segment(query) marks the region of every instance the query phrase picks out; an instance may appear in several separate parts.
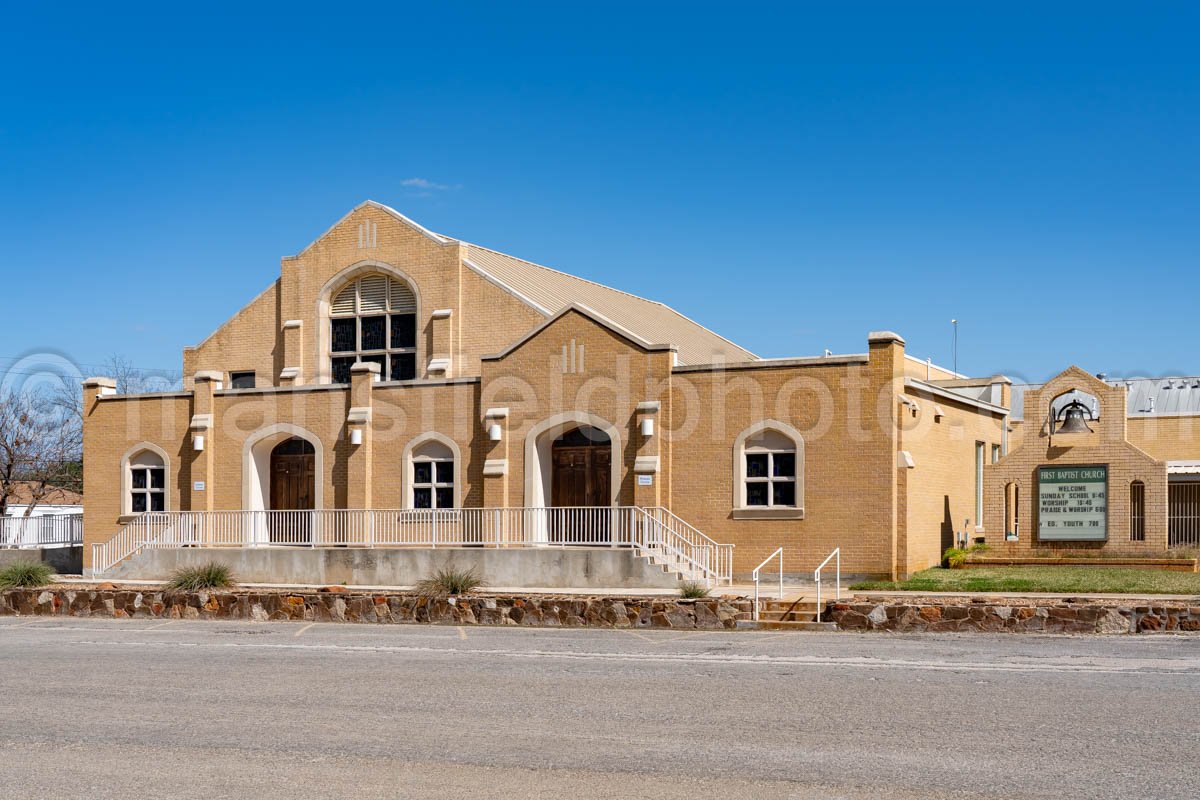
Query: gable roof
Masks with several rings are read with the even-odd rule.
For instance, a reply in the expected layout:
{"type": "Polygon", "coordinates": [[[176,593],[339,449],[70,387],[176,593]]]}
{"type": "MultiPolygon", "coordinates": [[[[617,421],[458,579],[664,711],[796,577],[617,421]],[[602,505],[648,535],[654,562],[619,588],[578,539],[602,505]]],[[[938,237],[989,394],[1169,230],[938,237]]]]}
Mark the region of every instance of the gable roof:
{"type": "Polygon", "coordinates": [[[362,204],[380,209],[440,243],[459,242],[465,249],[465,265],[515,296],[549,319],[574,304],[585,307],[645,341],[666,343],[676,346],[680,364],[706,364],[718,361],[741,362],[757,360],[757,356],[665,305],[494,250],[430,231],[394,209],[373,200],[362,204]]]}
{"type": "Polygon", "coordinates": [[[542,331],[567,314],[573,312],[578,313],[626,340],[647,351],[676,351],[675,345],[655,343],[646,340],[637,334],[598,313],[593,309],[578,303],[570,303],[500,352],[482,357],[485,361],[501,360],[535,337],[542,331]]]}
{"type": "Polygon", "coordinates": [[[665,305],[480,246],[464,242],[467,249],[467,266],[501,284],[545,314],[552,315],[574,304],[584,306],[646,341],[667,343],[676,346],[681,364],[704,364],[716,361],[740,362],[757,360],[755,355],[665,305]]]}

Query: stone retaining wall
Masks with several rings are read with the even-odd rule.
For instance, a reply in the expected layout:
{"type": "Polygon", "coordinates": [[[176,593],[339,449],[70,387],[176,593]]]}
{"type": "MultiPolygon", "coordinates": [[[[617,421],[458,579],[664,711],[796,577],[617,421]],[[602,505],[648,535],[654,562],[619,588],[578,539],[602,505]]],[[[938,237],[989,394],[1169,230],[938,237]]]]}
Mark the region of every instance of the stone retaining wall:
{"type": "Polygon", "coordinates": [[[1200,600],[1195,606],[1174,601],[1149,604],[1143,599],[1133,604],[1114,602],[1014,599],[1008,602],[994,598],[905,598],[876,598],[870,602],[830,603],[824,618],[837,623],[839,630],[914,632],[986,632],[1107,633],[1186,632],[1200,631],[1200,600]]]}
{"type": "Polygon", "coordinates": [[[463,625],[513,625],[559,627],[734,629],[738,615],[750,612],[749,600],[655,598],[639,597],[469,596],[454,598],[430,598],[404,593],[366,593],[343,591],[266,592],[238,591],[180,593],[111,589],[76,589],[56,587],[44,589],[17,589],[0,592],[0,616],[13,615],[177,619],[195,619],[377,623],[417,623],[463,625]]]}

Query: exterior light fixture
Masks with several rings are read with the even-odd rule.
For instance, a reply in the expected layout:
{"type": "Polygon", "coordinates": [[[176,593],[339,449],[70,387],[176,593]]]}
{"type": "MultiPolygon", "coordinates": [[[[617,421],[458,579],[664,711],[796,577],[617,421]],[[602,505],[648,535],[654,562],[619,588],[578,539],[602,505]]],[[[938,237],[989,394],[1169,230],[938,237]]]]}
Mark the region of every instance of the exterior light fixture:
{"type": "Polygon", "coordinates": [[[640,426],[641,433],[643,437],[649,438],[654,435],[654,420],[651,418],[646,418],[641,421],[640,426]]]}
{"type": "Polygon", "coordinates": [[[200,434],[193,435],[193,447],[194,451],[203,451],[205,447],[205,440],[204,435],[200,434]]]}
{"type": "Polygon", "coordinates": [[[353,428],[350,432],[350,441],[352,445],[361,445],[363,441],[363,432],[361,428],[353,428]]]}
{"type": "Polygon", "coordinates": [[[492,423],[488,428],[488,432],[489,440],[494,442],[496,441],[500,441],[502,437],[502,431],[501,426],[497,423],[492,423]]]}

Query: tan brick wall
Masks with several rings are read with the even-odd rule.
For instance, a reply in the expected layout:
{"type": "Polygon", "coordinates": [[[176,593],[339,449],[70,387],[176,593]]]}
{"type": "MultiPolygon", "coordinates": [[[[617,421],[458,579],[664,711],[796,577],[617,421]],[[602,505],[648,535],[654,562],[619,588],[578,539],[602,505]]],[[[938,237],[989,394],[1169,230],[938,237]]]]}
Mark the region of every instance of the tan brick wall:
{"type": "Polygon", "coordinates": [[[897,526],[894,431],[889,429],[894,418],[895,385],[893,380],[900,348],[872,348],[870,363],[856,364],[680,373],[672,377],[671,428],[681,433],[672,439],[670,497],[674,511],[720,541],[735,543],[735,572],[745,575],[778,547],[784,546],[784,569],[790,573],[810,573],[835,547],[842,547],[842,570],[849,573],[891,574],[895,563],[897,526]],[[735,438],[744,430],[764,418],[786,423],[804,435],[804,519],[737,519],[734,513],[735,438]]]}
{"type": "Polygon", "coordinates": [[[178,509],[181,498],[187,498],[190,492],[192,451],[188,428],[192,413],[192,398],[189,394],[151,395],[134,398],[107,398],[99,401],[85,390],[83,456],[86,497],[84,507],[84,565],[91,566],[91,544],[107,541],[119,530],[122,511],[122,457],[144,442],[156,446],[167,453],[167,501],[169,509],[178,509]]]}
{"type": "Polygon", "coordinates": [[[1128,433],[1129,441],[1155,459],[1164,461],[1179,460],[1200,460],[1200,417],[1192,416],[1165,416],[1131,417],[1128,421],[1128,433]]]}
{"type": "Polygon", "coordinates": [[[901,449],[911,452],[915,466],[906,470],[907,496],[906,500],[907,548],[903,561],[909,573],[937,565],[945,548],[954,545],[957,533],[966,530],[971,538],[984,535],[976,510],[976,442],[984,442],[985,465],[991,462],[992,446],[1003,444],[1003,417],[917,390],[910,390],[907,396],[917,404],[917,409],[901,406],[901,449]],[[938,409],[945,413],[938,418],[938,409]]]}

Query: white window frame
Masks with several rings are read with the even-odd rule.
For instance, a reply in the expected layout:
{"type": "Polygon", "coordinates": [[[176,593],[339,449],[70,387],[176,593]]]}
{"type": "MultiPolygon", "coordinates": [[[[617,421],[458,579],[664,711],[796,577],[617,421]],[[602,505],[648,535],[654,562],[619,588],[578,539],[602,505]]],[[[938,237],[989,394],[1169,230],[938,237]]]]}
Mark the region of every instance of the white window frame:
{"type": "Polygon", "coordinates": [[[749,427],[736,438],[733,449],[734,476],[732,516],[736,519],[803,519],[805,514],[804,478],[805,474],[805,450],[803,436],[792,426],[776,420],[764,420],[749,427]],[[746,455],[768,453],[768,476],[753,479],[747,475],[746,455]],[[795,506],[774,505],[773,483],[792,482],[795,487],[795,506]],[[790,477],[776,477],[771,474],[774,468],[774,454],[794,454],[795,473],[790,477]],[[768,483],[767,506],[751,506],[747,504],[747,484],[768,483]],[[771,432],[790,442],[790,447],[771,448],[759,446],[747,446],[747,442],[766,432],[771,432]]]}
{"type": "Polygon", "coordinates": [[[355,276],[331,294],[329,318],[325,323],[328,327],[330,381],[334,381],[333,363],[338,359],[353,358],[355,363],[361,363],[364,359],[383,357],[381,380],[401,380],[391,375],[392,356],[412,354],[414,366],[413,376],[404,380],[416,379],[420,374],[418,347],[420,337],[418,312],[419,308],[417,295],[411,283],[399,277],[382,272],[372,272],[355,276]],[[414,322],[414,342],[412,346],[394,347],[391,340],[391,317],[399,315],[412,315],[414,322]],[[384,281],[385,302],[383,310],[362,310],[362,289],[363,281],[381,277],[384,281]],[[364,349],[362,339],[362,321],[366,317],[383,317],[385,348],[364,349]],[[351,351],[334,351],[333,327],[336,320],[355,319],[355,348],[351,351]],[[412,311],[393,308],[392,301],[392,282],[404,285],[412,297],[412,311]],[[349,288],[354,288],[354,312],[337,312],[333,307],[338,297],[349,288]]]}
{"type": "MultiPolygon", "coordinates": [[[[438,505],[438,489],[449,489],[453,500],[456,479],[456,471],[455,460],[452,455],[447,457],[437,457],[425,455],[419,455],[412,458],[414,478],[410,488],[412,496],[412,507],[416,509],[421,507],[417,505],[416,496],[417,492],[424,489],[430,491],[430,509],[439,510],[447,507],[438,505]],[[423,464],[430,464],[430,482],[417,481],[417,467],[423,464]],[[451,472],[451,478],[449,482],[439,480],[439,465],[450,464],[451,472]]],[[[451,508],[458,506],[454,504],[451,508]]]]}
{"type": "Polygon", "coordinates": [[[171,475],[170,460],[165,450],[151,443],[143,442],[129,449],[121,460],[121,502],[122,516],[127,517],[139,516],[144,513],[162,513],[152,511],[152,495],[162,495],[163,512],[171,510],[171,475]],[[162,489],[152,489],[150,477],[147,471],[147,487],[135,489],[133,485],[133,475],[136,470],[146,470],[162,468],[164,480],[162,489]],[[133,511],[133,497],[134,493],[146,495],[146,511],[133,511]],[[152,455],[160,461],[156,464],[146,463],[146,455],[152,455]]]}
{"type": "Polygon", "coordinates": [[[412,441],[406,446],[403,454],[404,476],[402,483],[402,507],[406,509],[416,509],[415,498],[415,491],[420,488],[431,488],[431,508],[441,510],[447,509],[437,505],[436,490],[448,488],[452,490],[453,504],[452,508],[457,509],[462,507],[461,491],[464,466],[460,449],[455,441],[439,433],[429,433],[412,441]],[[431,474],[432,482],[417,483],[415,479],[415,468],[418,463],[431,463],[431,474]],[[437,463],[453,462],[452,482],[438,481],[437,470],[437,463]],[[434,442],[449,451],[449,455],[434,456],[421,452],[424,447],[434,442]]]}
{"type": "Polygon", "coordinates": [[[743,449],[743,459],[748,461],[749,457],[757,455],[765,455],[767,459],[767,474],[763,476],[750,476],[747,462],[746,467],[745,489],[747,498],[746,508],[797,508],[796,503],[781,505],[775,505],[774,488],[775,484],[795,484],[795,449],[773,449],[762,447],[749,447],[743,449]],[[749,492],[751,484],[764,484],[767,488],[766,497],[767,503],[753,505],[749,503],[749,492]],[[793,463],[792,475],[775,475],[775,468],[776,457],[781,455],[791,456],[793,463]]]}

